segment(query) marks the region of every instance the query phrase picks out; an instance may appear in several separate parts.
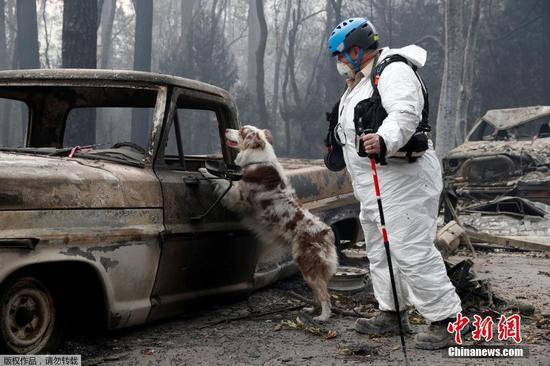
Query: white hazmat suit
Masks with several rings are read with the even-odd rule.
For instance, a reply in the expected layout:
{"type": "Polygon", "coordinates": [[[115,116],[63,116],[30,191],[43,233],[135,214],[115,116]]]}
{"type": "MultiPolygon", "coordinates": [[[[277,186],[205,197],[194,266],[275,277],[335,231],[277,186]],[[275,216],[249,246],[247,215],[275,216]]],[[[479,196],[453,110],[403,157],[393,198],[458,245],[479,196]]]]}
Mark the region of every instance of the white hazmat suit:
{"type": "MultiPolygon", "coordinates": [[[[430,323],[454,316],[461,310],[461,302],[447,275],[443,259],[434,245],[439,198],[442,188],[441,167],[430,142],[430,148],[413,164],[404,159],[390,158],[410,139],[420,121],[424,103],[421,85],[412,68],[403,62],[393,62],[386,67],[380,76],[378,87],[383,106],[388,115],[377,132],[384,140],[387,150],[387,165],[377,167],[383,207],[401,310],[411,303],[430,323]]],[[[372,282],[375,296],[382,311],[395,311],[386,255],[380,229],[380,220],[369,159],[357,155],[355,148],[354,107],[359,102],[372,96],[373,90],[370,80],[370,64],[361,71],[367,74],[351,89],[347,89],[340,101],[339,119],[336,132],[343,145],[344,159],[352,181],[355,196],[361,203],[360,221],[364,232],[372,282]]],[[[379,61],[393,54],[402,55],[419,68],[424,65],[427,51],[417,46],[412,45],[399,49],[382,48],[379,61]]]]}

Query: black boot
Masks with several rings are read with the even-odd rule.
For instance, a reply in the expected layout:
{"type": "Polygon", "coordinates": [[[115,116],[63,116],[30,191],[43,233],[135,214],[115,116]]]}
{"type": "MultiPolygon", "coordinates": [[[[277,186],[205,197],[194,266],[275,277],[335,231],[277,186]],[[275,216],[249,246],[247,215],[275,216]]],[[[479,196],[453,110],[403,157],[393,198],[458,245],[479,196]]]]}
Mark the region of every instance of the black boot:
{"type": "Polygon", "coordinates": [[[453,334],[448,332],[447,327],[449,322],[453,322],[457,319],[452,318],[448,318],[440,321],[432,322],[424,332],[418,333],[415,337],[415,344],[416,348],[429,350],[433,350],[445,348],[451,344],[453,338],[453,334]]]}
{"type": "MultiPolygon", "coordinates": [[[[360,333],[369,334],[377,334],[392,333],[397,334],[399,333],[399,329],[396,312],[392,311],[380,311],[375,317],[367,319],[368,318],[358,318],[355,323],[355,330],[360,333]]],[[[410,330],[407,311],[405,310],[400,312],[404,333],[409,333],[410,330]]]]}

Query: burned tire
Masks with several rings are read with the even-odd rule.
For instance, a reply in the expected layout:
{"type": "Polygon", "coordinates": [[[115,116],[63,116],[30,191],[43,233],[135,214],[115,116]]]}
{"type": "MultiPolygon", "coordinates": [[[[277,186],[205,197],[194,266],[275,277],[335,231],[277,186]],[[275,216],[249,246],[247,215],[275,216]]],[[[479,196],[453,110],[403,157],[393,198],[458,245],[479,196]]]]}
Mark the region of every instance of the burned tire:
{"type": "Polygon", "coordinates": [[[1,287],[0,306],[0,352],[12,354],[31,354],[51,352],[57,348],[61,340],[64,329],[63,313],[60,293],[54,290],[47,279],[30,274],[24,274],[9,280],[1,287]]]}

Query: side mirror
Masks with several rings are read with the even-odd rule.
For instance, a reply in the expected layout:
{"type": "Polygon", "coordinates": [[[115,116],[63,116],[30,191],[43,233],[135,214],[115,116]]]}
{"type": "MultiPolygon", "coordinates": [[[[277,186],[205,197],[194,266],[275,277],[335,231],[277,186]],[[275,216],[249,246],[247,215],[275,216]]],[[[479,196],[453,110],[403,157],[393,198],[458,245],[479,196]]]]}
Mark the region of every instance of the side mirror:
{"type": "Polygon", "coordinates": [[[222,161],[209,161],[205,163],[205,167],[209,173],[218,177],[228,179],[232,181],[239,181],[242,177],[242,170],[240,166],[232,164],[227,165],[222,161]]]}

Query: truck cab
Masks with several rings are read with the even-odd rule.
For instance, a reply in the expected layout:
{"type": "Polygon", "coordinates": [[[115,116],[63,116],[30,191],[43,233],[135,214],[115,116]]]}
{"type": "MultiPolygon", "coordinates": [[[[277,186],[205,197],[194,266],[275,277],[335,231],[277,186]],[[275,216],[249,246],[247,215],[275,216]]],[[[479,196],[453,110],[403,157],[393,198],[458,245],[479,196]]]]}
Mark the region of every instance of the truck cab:
{"type": "MultiPolygon", "coordinates": [[[[199,303],[221,299],[245,297],[256,289],[296,272],[290,256],[284,249],[263,244],[240,224],[240,216],[218,205],[207,216],[201,217],[217,198],[209,182],[202,179],[198,169],[212,162],[234,163],[235,153],[225,145],[224,129],[240,127],[235,101],[227,91],[197,81],[165,75],[131,71],[59,69],[0,71],[0,348],[9,353],[51,352],[59,345],[67,325],[84,322],[101,323],[108,329],[123,328],[182,313],[199,303]]],[[[359,205],[353,196],[348,175],[331,173],[318,161],[282,159],[284,165],[301,202],[334,228],[339,239],[354,241],[360,236],[358,221],[359,205]]]]}

